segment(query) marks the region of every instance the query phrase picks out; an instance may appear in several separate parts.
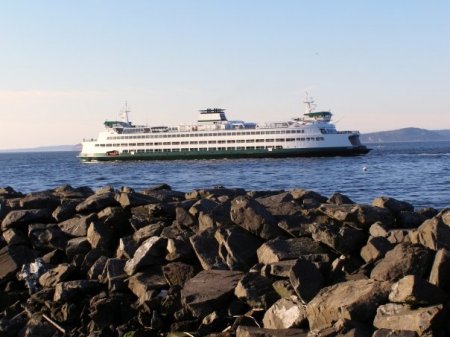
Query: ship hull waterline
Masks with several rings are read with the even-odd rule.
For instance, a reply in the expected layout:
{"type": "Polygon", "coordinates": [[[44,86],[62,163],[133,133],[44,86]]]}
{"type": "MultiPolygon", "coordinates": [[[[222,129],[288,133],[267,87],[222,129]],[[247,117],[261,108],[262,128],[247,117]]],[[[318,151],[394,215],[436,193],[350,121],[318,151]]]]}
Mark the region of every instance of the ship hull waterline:
{"type": "Polygon", "coordinates": [[[116,161],[145,160],[149,161],[156,160],[191,160],[214,159],[231,159],[254,158],[281,158],[304,157],[321,157],[344,156],[357,156],[366,154],[371,150],[365,146],[360,146],[356,147],[341,147],[319,148],[285,149],[274,149],[271,151],[265,150],[245,150],[241,151],[237,150],[217,151],[161,152],[145,152],[121,153],[118,155],[111,156],[104,153],[100,153],[78,156],[83,161],[116,161]]]}

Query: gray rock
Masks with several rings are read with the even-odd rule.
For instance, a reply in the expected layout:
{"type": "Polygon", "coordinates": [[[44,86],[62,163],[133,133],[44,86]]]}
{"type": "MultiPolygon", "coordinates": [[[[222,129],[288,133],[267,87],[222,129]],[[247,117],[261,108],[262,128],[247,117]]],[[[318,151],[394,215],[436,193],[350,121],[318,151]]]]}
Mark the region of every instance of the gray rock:
{"type": "Polygon", "coordinates": [[[445,303],[449,297],[446,292],[440,289],[436,286],[417,276],[413,275],[407,275],[394,284],[389,295],[389,301],[396,303],[403,303],[418,306],[425,306],[445,303]]]}
{"type": "Polygon", "coordinates": [[[274,276],[278,277],[289,278],[290,272],[292,268],[296,263],[298,259],[294,259],[290,260],[285,260],[269,264],[264,266],[262,270],[262,274],[265,276],[274,276]]]}
{"type": "Polygon", "coordinates": [[[8,213],[3,220],[1,224],[1,227],[3,231],[10,228],[25,229],[30,223],[47,222],[51,220],[52,209],[46,208],[44,209],[35,209],[17,210],[13,210],[8,213]]]}
{"type": "Polygon", "coordinates": [[[392,213],[397,214],[401,212],[402,211],[410,211],[410,212],[414,211],[414,207],[409,203],[395,199],[390,197],[383,196],[381,197],[375,198],[372,202],[372,206],[383,208],[390,210],[392,213]]]}
{"type": "Polygon", "coordinates": [[[88,271],[87,275],[90,280],[99,280],[103,273],[103,271],[107,261],[108,261],[108,257],[102,255],[94,262],[88,271]]]}
{"type": "Polygon", "coordinates": [[[443,309],[443,305],[438,305],[429,307],[413,309],[407,305],[388,303],[389,304],[382,305],[378,307],[377,312],[373,324],[376,328],[381,329],[400,330],[415,331],[419,336],[423,336],[427,332],[431,332],[430,329],[435,329],[440,327],[440,323],[438,317],[443,309]]]}
{"type": "Polygon", "coordinates": [[[61,230],[63,232],[68,235],[72,237],[85,237],[87,234],[87,229],[89,224],[93,221],[97,220],[97,214],[91,214],[86,216],[77,216],[73,218],[64,221],[58,224],[58,226],[61,230]]]}
{"type": "Polygon", "coordinates": [[[239,325],[236,331],[236,337],[307,337],[308,335],[307,331],[300,329],[269,329],[247,326],[239,325]]]}
{"type": "Polygon", "coordinates": [[[268,278],[264,277],[259,274],[255,273],[247,273],[239,282],[236,287],[234,292],[237,298],[248,304],[251,308],[256,309],[267,309],[279,298],[272,286],[272,281],[268,278]]]}
{"type": "Polygon", "coordinates": [[[159,202],[159,200],[151,196],[135,192],[131,192],[127,193],[125,192],[121,192],[116,195],[116,199],[119,204],[124,208],[128,208],[140,206],[159,202]]]}
{"type": "Polygon", "coordinates": [[[114,238],[114,233],[111,228],[98,221],[94,221],[89,224],[86,235],[89,242],[93,248],[97,248],[108,249],[113,248],[114,238]]]}
{"type": "Polygon", "coordinates": [[[219,247],[217,240],[214,238],[215,230],[211,228],[191,237],[190,238],[190,242],[195,253],[201,265],[204,270],[219,269],[228,269],[227,265],[223,261],[219,255],[218,251],[219,247]]]}
{"type": "Polygon", "coordinates": [[[107,207],[112,206],[117,206],[118,202],[115,200],[115,196],[113,192],[107,192],[105,193],[95,194],[87,198],[82,202],[76,206],[76,211],[82,213],[97,212],[107,207]]]}
{"type": "Polygon", "coordinates": [[[170,286],[184,286],[185,283],[195,275],[195,271],[193,266],[180,262],[173,262],[163,266],[163,274],[167,281],[170,286]]]}
{"type": "Polygon", "coordinates": [[[52,216],[57,222],[62,222],[71,218],[75,215],[76,211],[75,209],[76,207],[80,202],[80,200],[75,200],[67,199],[65,200],[61,200],[61,205],[57,206],[55,210],[53,211],[52,216]]]}
{"type": "Polygon", "coordinates": [[[195,259],[195,255],[193,250],[188,240],[178,239],[168,239],[167,246],[167,250],[168,254],[166,256],[166,261],[185,261],[190,262],[195,259]]]}
{"type": "Polygon", "coordinates": [[[215,233],[215,238],[219,245],[219,253],[222,259],[228,266],[230,270],[235,270],[248,271],[251,266],[255,264],[257,260],[256,251],[262,244],[261,240],[238,227],[234,226],[232,227],[222,227],[217,229],[215,233]]]}
{"type": "Polygon", "coordinates": [[[449,292],[450,288],[450,252],[443,248],[438,250],[435,257],[430,274],[429,282],[448,292],[449,292]]]}
{"type": "Polygon", "coordinates": [[[387,282],[381,282],[369,279],[363,280],[348,281],[336,284],[322,289],[307,306],[307,315],[310,329],[321,329],[332,326],[336,322],[341,319],[347,319],[362,322],[370,322],[373,318],[377,308],[381,303],[386,303],[390,289],[390,284],[387,282]]]}
{"type": "Polygon", "coordinates": [[[277,221],[274,216],[267,211],[264,207],[255,200],[244,196],[240,196],[232,200],[230,213],[232,221],[254,235],[261,237],[262,239],[269,240],[281,235],[283,235],[281,231],[277,226],[277,221]]]}
{"type": "Polygon", "coordinates": [[[142,268],[153,265],[160,265],[163,263],[164,257],[166,253],[166,249],[167,239],[155,236],[144,241],[141,245],[136,251],[132,259],[128,261],[125,266],[125,271],[128,275],[132,275],[142,268]]]}
{"type": "Polygon", "coordinates": [[[269,264],[285,260],[296,259],[303,255],[318,254],[324,254],[328,253],[320,244],[307,237],[300,237],[302,238],[282,239],[278,238],[267,242],[259,247],[257,251],[258,261],[263,264],[269,264]]]}
{"type": "Polygon", "coordinates": [[[385,280],[396,281],[405,276],[410,274],[422,277],[430,270],[433,260],[434,254],[428,249],[419,245],[414,245],[407,243],[403,243],[395,246],[392,250],[388,251],[383,259],[378,262],[372,270],[370,277],[375,280],[385,280]]]}
{"type": "Polygon", "coordinates": [[[65,281],[73,275],[75,271],[74,267],[66,263],[60,264],[54,268],[50,269],[41,275],[38,280],[39,284],[43,287],[55,287],[59,283],[65,281]]]}
{"type": "Polygon", "coordinates": [[[49,208],[53,209],[60,205],[60,199],[51,193],[47,191],[48,192],[39,192],[31,193],[20,199],[20,207],[23,209],[42,209],[49,208]]]}
{"type": "Polygon", "coordinates": [[[226,306],[233,296],[234,290],[239,281],[243,276],[241,272],[224,270],[204,270],[186,282],[181,293],[182,300],[186,307],[191,312],[194,317],[204,317],[215,310],[220,309],[226,306]]]}
{"type": "Polygon", "coordinates": [[[361,248],[367,240],[367,235],[366,231],[356,229],[346,225],[340,226],[335,224],[321,225],[318,224],[310,226],[313,240],[324,244],[332,248],[336,251],[342,254],[350,254],[361,249],[361,248]]]}
{"type": "Polygon", "coordinates": [[[89,280],[75,280],[73,281],[61,282],[56,285],[53,300],[56,302],[62,302],[69,301],[75,298],[81,298],[84,296],[97,292],[99,289],[99,283],[95,281],[89,280]]]}
{"type": "Polygon", "coordinates": [[[264,328],[269,329],[287,329],[299,327],[307,322],[306,311],[306,307],[300,303],[290,300],[282,298],[273,304],[265,313],[263,319],[264,328]]]}
{"type": "Polygon", "coordinates": [[[368,240],[366,245],[362,248],[360,254],[363,259],[366,263],[373,263],[384,257],[387,252],[393,248],[393,244],[388,241],[385,237],[379,236],[377,237],[372,237],[368,240]]]}
{"type": "Polygon", "coordinates": [[[213,200],[207,199],[201,199],[191,206],[188,212],[191,215],[198,218],[201,212],[206,213],[211,213],[215,207],[216,207],[220,204],[219,203],[213,200]]]}
{"type": "Polygon", "coordinates": [[[28,228],[28,236],[30,241],[35,249],[45,250],[46,249],[59,249],[63,250],[69,237],[59,229],[59,227],[54,224],[31,224],[28,228]]]}
{"type": "Polygon", "coordinates": [[[24,264],[29,263],[33,261],[35,257],[35,253],[29,247],[25,246],[18,245],[16,246],[7,246],[0,249],[0,284],[12,278],[20,269],[24,264]]]}
{"type": "Polygon", "coordinates": [[[77,237],[67,241],[66,247],[65,250],[67,256],[71,259],[76,255],[80,254],[84,255],[90,252],[92,248],[91,245],[86,237],[77,237]]]}
{"type": "Polygon", "coordinates": [[[123,291],[127,288],[127,284],[126,280],[128,279],[128,275],[124,271],[126,260],[114,258],[111,258],[106,261],[104,269],[100,278],[99,279],[101,282],[107,284],[109,292],[123,291]]]}
{"type": "Polygon", "coordinates": [[[57,196],[62,199],[84,199],[94,194],[94,192],[91,188],[84,186],[76,188],[71,187],[73,186],[67,185],[63,185],[53,189],[53,194],[57,196]]]}
{"type": "Polygon", "coordinates": [[[324,278],[322,274],[312,262],[299,258],[290,271],[290,281],[298,296],[301,300],[305,304],[309,302],[320,290],[324,286],[325,282],[324,278]]]}

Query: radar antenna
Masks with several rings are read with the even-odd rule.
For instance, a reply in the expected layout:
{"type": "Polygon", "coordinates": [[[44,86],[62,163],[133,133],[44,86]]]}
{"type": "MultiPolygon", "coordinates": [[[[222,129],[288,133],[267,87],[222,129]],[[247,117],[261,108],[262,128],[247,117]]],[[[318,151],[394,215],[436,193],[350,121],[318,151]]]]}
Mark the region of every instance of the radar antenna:
{"type": "Polygon", "coordinates": [[[305,114],[307,114],[313,112],[316,106],[314,99],[310,96],[309,95],[308,91],[305,92],[306,95],[304,103],[305,105],[305,114]]]}
{"type": "Polygon", "coordinates": [[[125,101],[124,107],[121,111],[120,113],[120,117],[121,121],[128,124],[130,123],[129,120],[128,113],[130,112],[127,101],[125,101]]]}

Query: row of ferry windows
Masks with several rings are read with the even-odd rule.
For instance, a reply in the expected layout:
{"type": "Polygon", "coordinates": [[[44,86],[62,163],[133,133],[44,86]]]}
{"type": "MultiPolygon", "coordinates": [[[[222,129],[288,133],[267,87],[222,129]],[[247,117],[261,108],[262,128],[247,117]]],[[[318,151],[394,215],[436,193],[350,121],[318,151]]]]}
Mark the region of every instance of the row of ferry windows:
{"type": "MultiPolygon", "coordinates": [[[[245,150],[250,150],[273,149],[283,149],[283,147],[281,146],[246,146],[248,147],[243,146],[239,147],[221,147],[199,148],[192,148],[170,149],[150,149],[142,150],[140,149],[135,151],[136,153],[155,152],[178,152],[209,151],[222,151],[245,150]]],[[[129,151],[124,149],[123,153],[129,153],[129,151]]]]}
{"type": "Polygon", "coordinates": [[[221,144],[244,143],[248,143],[279,142],[283,142],[306,141],[324,141],[324,137],[303,137],[301,138],[287,138],[265,139],[258,139],[236,140],[222,140],[214,141],[216,140],[206,141],[192,141],[170,142],[160,142],[138,143],[126,143],[104,144],[96,144],[95,147],[103,147],[138,146],[150,146],[173,145],[185,145],[208,144],[221,144]]]}
{"type": "Polygon", "coordinates": [[[278,130],[276,131],[252,131],[230,132],[203,133],[185,133],[167,134],[165,133],[152,135],[126,136],[113,136],[107,137],[108,140],[121,139],[131,139],[154,138],[169,138],[192,137],[196,137],[219,136],[230,136],[253,135],[276,134],[286,134],[305,133],[305,130],[278,130]]]}

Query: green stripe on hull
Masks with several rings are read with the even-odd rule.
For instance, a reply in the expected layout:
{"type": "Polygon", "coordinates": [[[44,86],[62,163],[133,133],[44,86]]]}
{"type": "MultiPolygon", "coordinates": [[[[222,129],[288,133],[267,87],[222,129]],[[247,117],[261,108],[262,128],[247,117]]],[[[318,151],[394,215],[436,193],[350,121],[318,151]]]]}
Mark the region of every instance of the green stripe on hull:
{"type": "Polygon", "coordinates": [[[366,154],[370,151],[366,146],[348,148],[344,147],[340,148],[318,148],[296,149],[276,149],[269,151],[265,149],[259,150],[252,150],[202,151],[176,152],[137,152],[133,154],[127,153],[123,153],[117,156],[108,156],[102,153],[95,154],[91,156],[80,156],[81,161],[90,161],[94,160],[99,161],[136,160],[182,160],[205,159],[241,158],[277,158],[300,157],[329,156],[354,156],[366,154]]]}

